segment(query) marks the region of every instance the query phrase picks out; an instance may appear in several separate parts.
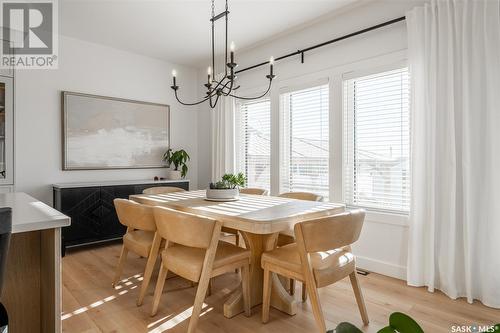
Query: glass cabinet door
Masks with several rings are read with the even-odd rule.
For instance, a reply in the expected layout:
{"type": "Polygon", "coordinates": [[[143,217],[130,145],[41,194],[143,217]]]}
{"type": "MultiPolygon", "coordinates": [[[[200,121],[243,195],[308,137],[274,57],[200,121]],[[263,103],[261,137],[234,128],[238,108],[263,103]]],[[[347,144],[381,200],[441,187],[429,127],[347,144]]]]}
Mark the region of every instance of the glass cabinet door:
{"type": "Polygon", "coordinates": [[[13,83],[12,78],[0,76],[0,184],[13,184],[13,83]]]}

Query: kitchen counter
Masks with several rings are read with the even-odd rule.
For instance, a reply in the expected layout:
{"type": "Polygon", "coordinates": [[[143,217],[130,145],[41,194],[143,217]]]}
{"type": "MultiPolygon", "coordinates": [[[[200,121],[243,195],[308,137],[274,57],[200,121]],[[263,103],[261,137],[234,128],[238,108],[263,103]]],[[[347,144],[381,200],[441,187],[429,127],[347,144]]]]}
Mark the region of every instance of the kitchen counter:
{"type": "Polygon", "coordinates": [[[0,207],[12,207],[12,233],[28,232],[47,229],[58,228],[70,225],[70,218],[40,201],[22,192],[18,192],[14,193],[0,193],[0,207]]]}
{"type": "Polygon", "coordinates": [[[0,193],[0,207],[12,207],[12,233],[7,262],[7,269],[3,293],[0,300],[7,310],[9,318],[9,333],[61,333],[61,227],[70,226],[70,218],[38,200],[24,193],[0,193]]]}

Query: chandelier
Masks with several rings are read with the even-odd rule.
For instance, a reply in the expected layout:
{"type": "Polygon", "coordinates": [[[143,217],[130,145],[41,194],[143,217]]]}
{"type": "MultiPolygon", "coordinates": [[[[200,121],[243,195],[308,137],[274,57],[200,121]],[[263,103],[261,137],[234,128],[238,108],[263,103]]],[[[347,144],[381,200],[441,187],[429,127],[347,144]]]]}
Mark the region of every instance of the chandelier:
{"type": "Polygon", "coordinates": [[[259,99],[265,96],[271,88],[272,80],[276,77],[273,72],[274,60],[272,56],[269,61],[269,74],[265,76],[269,81],[267,90],[261,95],[253,97],[248,97],[236,96],[235,91],[241,87],[235,85],[236,80],[235,69],[238,65],[235,61],[235,46],[233,41],[230,45],[230,53],[228,59],[228,18],[229,12],[228,5],[228,1],[225,2],[225,11],[215,15],[215,0],[212,0],[211,30],[211,39],[212,65],[207,69],[208,78],[207,83],[203,85],[207,88],[206,96],[199,101],[188,103],[181,101],[178,96],[179,87],[176,81],[176,72],[174,69],[172,72],[173,85],[170,87],[174,90],[175,97],[180,104],[190,106],[197,105],[208,101],[211,108],[215,108],[221,96],[229,96],[237,99],[246,100],[250,100],[259,99]],[[215,78],[216,69],[215,64],[215,22],[221,18],[225,18],[225,52],[224,54],[225,64],[222,78],[215,78]]]}

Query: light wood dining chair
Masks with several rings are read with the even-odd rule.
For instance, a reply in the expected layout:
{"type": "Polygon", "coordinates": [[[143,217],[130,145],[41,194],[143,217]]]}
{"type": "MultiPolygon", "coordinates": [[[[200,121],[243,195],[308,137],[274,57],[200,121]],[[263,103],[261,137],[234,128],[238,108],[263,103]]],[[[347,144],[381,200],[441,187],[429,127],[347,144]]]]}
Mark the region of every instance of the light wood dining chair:
{"type": "Polygon", "coordinates": [[[364,325],[368,325],[369,321],[362,293],[356,273],[355,258],[351,251],[350,245],[358,240],[364,220],[365,214],[364,210],[355,210],[337,215],[310,220],[296,224],[294,228],[296,243],[287,245],[265,253],[262,256],[261,263],[264,270],[264,279],[262,320],[265,324],[269,319],[270,297],[272,281],[270,277],[271,272],[293,279],[305,282],[309,296],[318,331],[324,333],[326,329],[324,319],[317,289],[334,283],[349,276],[364,325]]]}
{"type": "MultiPolygon", "coordinates": [[[[286,192],[279,195],[279,197],[310,201],[323,201],[324,197],[320,195],[314,193],[306,192],[286,192]]],[[[279,233],[278,238],[277,246],[279,247],[294,243],[295,241],[295,237],[288,233],[279,233]]],[[[289,281],[289,291],[290,295],[294,295],[295,291],[295,280],[291,279],[289,281]]],[[[307,298],[306,287],[303,284],[302,289],[302,301],[305,302],[307,298]]],[[[292,232],[292,230],[289,231],[292,232]]]]}
{"type": "Polygon", "coordinates": [[[280,194],[279,197],[296,199],[300,200],[315,201],[323,201],[323,196],[314,193],[306,192],[286,192],[280,194]]]}
{"type": "MultiPolygon", "coordinates": [[[[268,191],[264,189],[256,188],[243,188],[238,190],[241,194],[262,195],[268,195],[268,191]]],[[[235,243],[238,247],[239,246],[240,238],[238,230],[232,228],[222,227],[222,232],[227,234],[234,235],[235,237],[235,243]]]]}
{"type": "Polygon", "coordinates": [[[143,190],[143,194],[147,194],[151,195],[158,194],[165,194],[177,192],[181,192],[185,191],[184,189],[176,187],[162,186],[156,186],[158,187],[153,187],[147,188],[143,190]]]}
{"type": "Polygon", "coordinates": [[[114,203],[118,218],[121,224],[127,227],[127,231],[123,238],[123,244],[118,264],[112,286],[115,287],[120,278],[129,250],[140,256],[147,258],[147,261],[137,305],[141,304],[150,281],[154,265],[158,256],[159,250],[161,243],[161,238],[156,235],[156,225],[153,212],[153,207],[141,204],[125,199],[114,199],[114,203]]]}
{"type": "MultiPolygon", "coordinates": [[[[279,197],[295,199],[301,200],[312,201],[323,201],[323,196],[314,193],[306,192],[287,192],[278,195],[279,197]]],[[[278,238],[278,246],[283,246],[295,242],[295,238],[291,235],[283,233],[280,233],[279,237],[278,238]]]]}
{"type": "Polygon", "coordinates": [[[198,320],[211,278],[237,269],[241,269],[242,288],[245,314],[250,317],[250,294],[249,277],[250,251],[220,240],[221,222],[215,220],[162,207],[154,207],[154,212],[157,228],[157,233],[167,242],[161,254],[162,261],[154,296],[151,316],[156,315],[163,289],[167,272],[170,271],[186,279],[198,283],[192,314],[188,327],[188,332],[195,332],[198,320]]]}
{"type": "Polygon", "coordinates": [[[242,194],[261,195],[268,195],[268,191],[266,189],[258,188],[242,188],[238,191],[242,194]]]}

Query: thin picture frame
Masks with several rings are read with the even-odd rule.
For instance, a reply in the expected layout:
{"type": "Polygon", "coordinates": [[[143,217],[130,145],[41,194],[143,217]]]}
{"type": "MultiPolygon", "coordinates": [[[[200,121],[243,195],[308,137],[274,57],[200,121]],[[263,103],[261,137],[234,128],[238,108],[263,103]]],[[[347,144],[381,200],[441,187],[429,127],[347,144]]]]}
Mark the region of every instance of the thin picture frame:
{"type": "Polygon", "coordinates": [[[129,169],[141,169],[166,168],[166,163],[161,162],[161,156],[158,156],[158,163],[119,165],[108,165],[104,164],[100,165],[89,165],[83,161],[82,165],[78,165],[73,162],[68,161],[68,148],[70,150],[68,136],[68,119],[71,115],[71,110],[67,110],[69,106],[68,99],[74,97],[86,98],[96,100],[110,101],[120,103],[126,103],[134,105],[142,105],[146,107],[156,107],[165,108],[166,116],[166,123],[164,128],[166,131],[166,144],[164,150],[165,151],[170,148],[170,106],[166,104],[155,103],[122,98],[113,97],[90,94],[67,91],[61,91],[61,135],[62,157],[62,170],[66,171],[85,170],[106,170],[129,169]]]}

